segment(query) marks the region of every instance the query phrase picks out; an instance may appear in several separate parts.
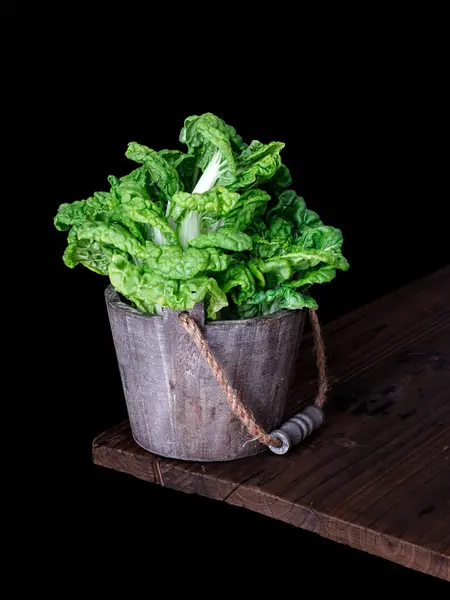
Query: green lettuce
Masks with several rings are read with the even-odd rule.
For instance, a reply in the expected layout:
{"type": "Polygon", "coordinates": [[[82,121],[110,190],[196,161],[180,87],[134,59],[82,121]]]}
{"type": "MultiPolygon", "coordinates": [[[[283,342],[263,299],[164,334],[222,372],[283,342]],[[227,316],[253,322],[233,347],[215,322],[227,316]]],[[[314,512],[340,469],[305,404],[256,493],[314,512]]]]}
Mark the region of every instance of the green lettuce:
{"type": "Polygon", "coordinates": [[[343,253],[343,235],[341,230],[323,222],[316,212],[308,208],[304,198],[293,189],[291,173],[280,157],[286,144],[276,141],[244,141],[233,126],[211,113],[186,117],[178,137],[184,148],[154,150],[136,142],[129,142],[124,155],[139,166],[120,176],[109,175],[107,189],[93,193],[85,199],[60,204],[54,217],[54,225],[60,232],[67,232],[67,244],[62,258],[66,266],[72,269],[79,265],[108,278],[113,287],[138,311],[151,315],[160,315],[164,309],[184,310],[204,301],[206,319],[246,319],[285,310],[299,310],[318,307],[310,292],[316,286],[332,281],[339,271],[347,271],[350,265],[343,253]]]}
{"type": "Polygon", "coordinates": [[[243,303],[238,303],[236,307],[236,314],[242,318],[250,318],[274,313],[280,310],[296,310],[306,308],[317,309],[318,306],[315,300],[309,296],[295,291],[291,287],[285,286],[281,286],[275,289],[258,291],[254,294],[243,303]]]}
{"type": "Polygon", "coordinates": [[[252,243],[252,238],[240,231],[229,228],[223,227],[214,233],[200,234],[189,242],[189,246],[197,248],[207,248],[216,247],[238,252],[251,249],[252,243]]]}
{"type": "Polygon", "coordinates": [[[191,116],[186,119],[179,138],[181,142],[187,145],[189,153],[195,157],[196,164],[202,175],[194,190],[197,194],[211,189],[214,185],[226,186],[232,183],[236,177],[236,167],[235,158],[232,148],[232,144],[239,146],[238,139],[231,128],[224,123],[221,119],[210,113],[206,113],[200,116],[191,116]]]}
{"type": "Polygon", "coordinates": [[[72,269],[79,264],[81,264],[91,270],[99,274],[108,275],[108,270],[111,259],[114,252],[112,248],[98,242],[87,239],[77,239],[76,229],[72,228],[68,237],[68,245],[65,250],[63,256],[63,260],[66,266],[72,269]]]}
{"type": "Polygon", "coordinates": [[[152,182],[158,187],[168,200],[179,190],[179,181],[178,174],[174,166],[153,150],[145,146],[132,141],[129,145],[125,154],[128,158],[142,164],[148,171],[152,182]]]}

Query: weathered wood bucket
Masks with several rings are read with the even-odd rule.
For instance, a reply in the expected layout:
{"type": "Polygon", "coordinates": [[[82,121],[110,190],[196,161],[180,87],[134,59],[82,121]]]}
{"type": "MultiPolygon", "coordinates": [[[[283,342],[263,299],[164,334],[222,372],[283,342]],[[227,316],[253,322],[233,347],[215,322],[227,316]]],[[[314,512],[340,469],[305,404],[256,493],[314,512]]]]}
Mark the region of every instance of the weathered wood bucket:
{"type": "MultiPolygon", "coordinates": [[[[161,456],[183,460],[204,461],[226,461],[260,453],[268,448],[260,442],[250,439],[241,422],[231,411],[225,395],[207,364],[178,320],[179,311],[163,310],[163,316],[145,316],[124,302],[111,285],[105,291],[106,304],[133,437],[141,447],[161,456]]],[[[296,360],[307,312],[283,310],[267,316],[242,320],[205,322],[203,303],[199,303],[188,313],[195,319],[217,360],[225,369],[229,383],[241,392],[246,404],[257,420],[268,432],[282,424],[285,413],[287,397],[296,366],[296,360]]]]}

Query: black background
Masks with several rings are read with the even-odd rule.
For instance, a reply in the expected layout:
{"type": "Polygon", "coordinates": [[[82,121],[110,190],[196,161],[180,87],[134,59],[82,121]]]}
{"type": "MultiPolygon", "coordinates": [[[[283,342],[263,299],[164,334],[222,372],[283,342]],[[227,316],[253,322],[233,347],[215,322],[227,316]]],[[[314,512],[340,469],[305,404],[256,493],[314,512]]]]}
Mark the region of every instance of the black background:
{"type": "Polygon", "coordinates": [[[211,111],[233,125],[245,140],[284,141],[283,160],[290,168],[295,188],[324,222],[340,228],[344,235],[344,252],[352,268],[315,291],[323,323],[448,263],[448,227],[444,216],[449,190],[442,182],[447,170],[444,156],[446,109],[438,39],[423,53],[415,35],[386,47],[386,30],[362,47],[365,29],[349,43],[344,35],[325,48],[317,38],[308,45],[301,35],[269,45],[267,35],[256,29],[244,43],[238,30],[227,33],[236,55],[231,56],[219,33],[208,38],[209,53],[188,40],[181,26],[177,45],[153,31],[138,53],[125,33],[108,42],[110,31],[105,23],[100,36],[78,33],[58,60],[57,56],[65,31],[57,33],[36,58],[30,52],[32,95],[23,101],[23,112],[31,116],[27,134],[34,136],[39,162],[40,213],[45,249],[40,248],[46,268],[33,271],[46,295],[39,299],[46,316],[36,322],[34,384],[51,391],[47,400],[34,408],[44,424],[36,438],[40,466],[35,481],[35,500],[43,510],[38,529],[50,539],[52,563],[62,573],[68,571],[75,582],[93,573],[101,584],[126,585],[137,578],[151,585],[174,585],[179,577],[193,591],[212,573],[219,587],[231,591],[263,590],[286,579],[294,584],[307,574],[322,579],[327,572],[337,591],[355,588],[354,570],[371,580],[371,588],[381,591],[394,582],[411,587],[438,585],[433,579],[248,512],[205,499],[159,488],[91,465],[92,437],[127,416],[103,298],[106,279],[85,269],[68,270],[61,261],[67,237],[52,226],[58,204],[88,197],[95,190],[107,189],[107,175],[123,175],[133,167],[124,155],[128,141],[137,141],[156,149],[179,147],[178,136],[185,117],[211,111]],[[256,560],[244,586],[231,567],[248,569],[248,558],[256,560]]]}

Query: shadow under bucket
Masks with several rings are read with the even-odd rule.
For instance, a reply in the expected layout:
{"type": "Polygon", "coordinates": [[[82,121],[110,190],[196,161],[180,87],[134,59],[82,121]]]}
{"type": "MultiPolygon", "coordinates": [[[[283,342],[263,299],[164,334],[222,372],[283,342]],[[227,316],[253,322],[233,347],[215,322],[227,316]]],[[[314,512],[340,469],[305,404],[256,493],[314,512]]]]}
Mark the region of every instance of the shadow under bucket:
{"type": "MultiPolygon", "coordinates": [[[[141,447],[156,454],[174,459],[198,461],[226,461],[260,453],[268,448],[263,444],[250,439],[240,420],[232,413],[224,392],[188,334],[178,321],[179,312],[164,308],[162,316],[143,315],[123,301],[111,285],[105,290],[105,299],[133,437],[141,447]]],[[[276,428],[283,422],[289,389],[295,372],[297,356],[306,316],[306,310],[283,310],[270,315],[244,320],[205,322],[203,303],[199,303],[193,309],[186,312],[192,316],[200,327],[217,361],[224,367],[229,383],[240,392],[247,408],[252,411],[257,422],[268,432],[276,428]]]]}

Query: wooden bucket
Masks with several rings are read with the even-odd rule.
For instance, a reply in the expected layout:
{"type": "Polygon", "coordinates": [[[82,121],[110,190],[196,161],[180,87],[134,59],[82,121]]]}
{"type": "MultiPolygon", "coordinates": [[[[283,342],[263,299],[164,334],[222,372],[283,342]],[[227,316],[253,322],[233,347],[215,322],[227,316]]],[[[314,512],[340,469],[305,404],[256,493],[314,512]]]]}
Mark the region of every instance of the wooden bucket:
{"type": "MultiPolygon", "coordinates": [[[[179,311],[164,309],[163,316],[146,316],[124,303],[111,285],[105,290],[105,299],[133,437],[141,447],[156,454],[174,459],[198,461],[227,461],[255,454],[267,450],[266,446],[255,440],[251,440],[239,419],[233,415],[224,393],[206,362],[178,320],[179,311]]],[[[199,302],[189,313],[199,325],[216,359],[225,369],[229,383],[241,393],[246,406],[253,411],[256,421],[269,432],[281,425],[285,413],[287,397],[296,366],[297,353],[306,317],[306,310],[283,310],[267,316],[244,320],[205,322],[203,304],[199,302]]]]}

